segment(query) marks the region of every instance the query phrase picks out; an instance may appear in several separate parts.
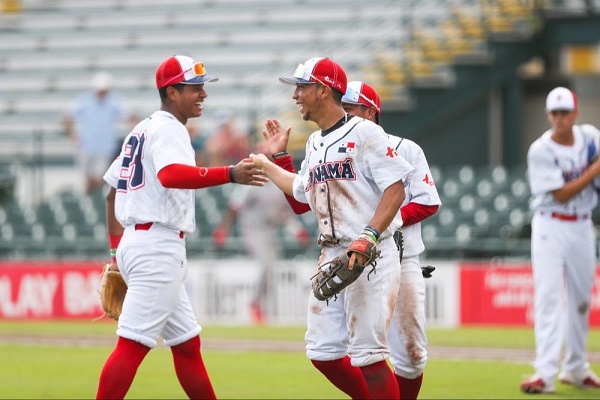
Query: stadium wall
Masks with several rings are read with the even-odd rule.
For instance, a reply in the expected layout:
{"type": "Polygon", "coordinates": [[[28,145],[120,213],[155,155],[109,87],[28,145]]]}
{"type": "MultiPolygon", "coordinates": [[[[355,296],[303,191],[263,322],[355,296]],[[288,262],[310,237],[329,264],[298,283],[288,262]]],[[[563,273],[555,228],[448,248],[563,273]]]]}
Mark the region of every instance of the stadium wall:
{"type": "MultiPolygon", "coordinates": [[[[436,266],[433,278],[426,280],[426,311],[429,327],[453,327],[469,325],[492,325],[533,326],[533,290],[530,262],[514,262],[499,264],[430,260],[426,263],[436,266]]],[[[98,293],[99,276],[101,271],[100,261],[6,261],[0,263],[0,319],[94,319],[102,314],[98,293]]],[[[248,324],[252,322],[249,307],[259,274],[258,264],[250,260],[240,258],[225,260],[191,260],[188,266],[187,289],[201,324],[248,324]]],[[[275,288],[268,306],[269,322],[280,325],[305,324],[310,282],[314,269],[314,261],[299,259],[282,261],[274,273],[275,288]]],[[[591,304],[590,325],[600,328],[600,269],[596,274],[591,304]]]]}

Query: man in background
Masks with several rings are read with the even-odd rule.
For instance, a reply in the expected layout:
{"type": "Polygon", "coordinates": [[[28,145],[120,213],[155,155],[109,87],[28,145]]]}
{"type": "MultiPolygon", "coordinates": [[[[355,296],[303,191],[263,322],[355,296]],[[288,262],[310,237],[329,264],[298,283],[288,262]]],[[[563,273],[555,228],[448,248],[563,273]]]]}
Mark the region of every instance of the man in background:
{"type": "Polygon", "coordinates": [[[584,388],[600,389],[600,380],[589,367],[586,355],[591,297],[596,267],[596,234],[591,215],[598,202],[597,184],[600,173],[600,160],[599,155],[600,131],[592,125],[575,125],[578,114],[578,103],[575,94],[567,88],[557,87],[548,94],[546,101],[546,114],[551,127],[529,147],[527,158],[528,176],[532,196],[530,207],[532,213],[531,254],[534,290],[534,328],[536,347],[535,374],[520,384],[522,391],[529,394],[554,393],[557,374],[560,382],[584,388]],[[564,359],[561,366],[560,361],[564,343],[564,359]]]}
{"type": "MultiPolygon", "coordinates": [[[[106,72],[99,72],[91,79],[91,90],[83,92],[74,99],[65,115],[63,120],[66,133],[78,147],[77,160],[80,171],[84,173],[84,193],[89,194],[103,187],[104,183],[103,177],[104,173],[117,154],[119,143],[119,126],[121,122],[128,118],[129,112],[121,95],[112,90],[113,80],[112,76],[106,72]]],[[[130,115],[129,122],[133,122],[134,118],[130,115]]]]}

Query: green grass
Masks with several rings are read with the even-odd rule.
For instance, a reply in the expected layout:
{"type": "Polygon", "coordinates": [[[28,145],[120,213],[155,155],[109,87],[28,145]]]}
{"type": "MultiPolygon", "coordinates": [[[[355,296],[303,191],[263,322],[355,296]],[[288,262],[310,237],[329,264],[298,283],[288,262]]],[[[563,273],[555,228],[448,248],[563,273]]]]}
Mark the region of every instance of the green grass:
{"type": "MultiPolygon", "coordinates": [[[[60,347],[30,344],[0,344],[0,398],[70,398],[94,398],[101,367],[112,349],[111,345],[95,347],[60,347]]],[[[346,398],[343,394],[333,387],[311,364],[302,352],[244,352],[204,350],[204,358],[218,397],[224,399],[311,398],[315,399],[346,398]]],[[[490,361],[433,359],[428,362],[420,398],[450,399],[524,399],[532,397],[520,393],[518,387],[521,380],[533,371],[528,364],[490,361]]],[[[430,345],[445,346],[507,347],[533,349],[533,333],[531,329],[470,327],[457,330],[429,330],[430,345]]],[[[140,368],[127,398],[185,398],[184,394],[178,383],[173,369],[170,351],[162,346],[151,351],[140,368]]],[[[78,337],[113,337],[116,325],[112,322],[12,322],[0,321],[0,335],[25,335],[42,338],[55,335],[78,337]]],[[[304,327],[205,326],[202,339],[250,339],[303,341],[304,327]]],[[[600,391],[583,391],[557,383],[557,395],[533,396],[537,399],[591,399],[600,397],[600,391]]],[[[600,330],[593,330],[589,337],[590,350],[600,350],[600,330]]],[[[594,364],[593,368],[600,373],[600,364],[594,364]]]]}
{"type": "MultiPolygon", "coordinates": [[[[437,329],[428,329],[429,344],[439,346],[463,346],[500,348],[504,347],[530,349],[534,349],[534,336],[532,328],[497,327],[485,327],[473,326],[463,328],[459,330],[437,329]]],[[[66,335],[99,337],[114,336],[117,323],[107,320],[93,322],[81,322],[61,321],[50,323],[46,322],[32,321],[15,322],[11,321],[0,321],[0,334],[33,335],[47,336],[52,335],[66,335]]],[[[304,341],[305,328],[300,326],[205,326],[200,336],[204,339],[235,339],[304,341]]],[[[589,351],[600,351],[600,329],[592,329],[589,334],[588,345],[589,351]]]]}

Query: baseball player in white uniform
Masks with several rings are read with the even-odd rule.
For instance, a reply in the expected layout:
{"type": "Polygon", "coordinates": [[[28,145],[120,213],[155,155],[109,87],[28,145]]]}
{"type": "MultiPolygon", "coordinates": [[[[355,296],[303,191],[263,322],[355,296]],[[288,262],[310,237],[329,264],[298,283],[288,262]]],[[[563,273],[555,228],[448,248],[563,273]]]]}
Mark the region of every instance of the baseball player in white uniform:
{"type": "MultiPolygon", "coordinates": [[[[401,273],[401,284],[388,341],[390,356],[400,390],[400,398],[416,399],[422,383],[423,372],[427,359],[425,325],[425,289],[423,277],[426,273],[420,268],[419,255],[425,250],[420,231],[420,222],[436,212],[441,204],[426,158],[421,148],[414,142],[404,138],[388,135],[388,139],[392,145],[415,169],[406,186],[406,197],[400,210],[403,223],[404,248],[401,273]]],[[[380,99],[374,88],[367,84],[357,81],[348,82],[346,93],[342,98],[343,107],[350,114],[379,123],[379,116],[381,109],[380,99]]],[[[270,145],[270,152],[275,153],[274,162],[288,171],[295,172],[291,157],[286,150],[291,127],[284,132],[277,119],[268,119],[265,127],[264,136],[270,145]]],[[[307,204],[299,202],[290,196],[286,196],[290,205],[296,214],[301,214],[311,209],[307,204]]]]}
{"type": "Polygon", "coordinates": [[[533,267],[536,347],[535,374],[520,385],[523,392],[530,393],[554,393],[563,342],[565,346],[564,358],[559,377],[561,382],[585,388],[600,388],[600,381],[589,368],[586,355],[591,293],[594,281],[596,262],[595,230],[590,216],[598,201],[598,194],[593,182],[600,173],[599,145],[600,131],[590,125],[574,125],[578,114],[577,98],[573,92],[563,87],[557,87],[548,94],[546,101],[547,117],[552,127],[530,146],[527,157],[529,182],[532,196],[530,206],[532,213],[531,259],[533,267]]]}
{"type": "MultiPolygon", "coordinates": [[[[419,256],[425,249],[421,234],[421,221],[436,213],[441,203],[425,154],[419,145],[409,139],[388,135],[389,141],[398,152],[415,170],[406,187],[406,197],[400,210],[402,219],[403,251],[401,263],[401,283],[388,340],[391,353],[390,357],[400,390],[400,399],[416,399],[419,393],[427,360],[426,343],[427,345],[425,310],[425,283],[420,264],[419,256]]],[[[348,82],[347,92],[341,100],[347,113],[379,123],[381,109],[380,98],[374,88],[367,84],[359,81],[348,82]]]]}
{"type": "MultiPolygon", "coordinates": [[[[398,398],[398,385],[386,361],[389,356],[387,336],[400,284],[399,252],[392,235],[402,225],[397,213],[405,197],[404,186],[414,169],[389,145],[386,134],[377,124],[346,114],[340,101],[346,90],[347,78],[340,65],[327,58],[312,58],[299,65],[292,77],[280,77],[281,82],[296,85],[293,96],[304,120],[315,122],[320,129],[314,132],[307,140],[305,158],[298,174],[291,173],[273,163],[264,155],[251,155],[256,165],[262,169],[280,189],[300,202],[308,204],[317,217],[321,250],[319,266],[346,252],[349,245],[361,235],[374,234],[380,255],[375,274],[363,273],[356,281],[342,291],[335,301],[318,301],[311,292],[309,300],[308,325],[305,338],[308,359],[337,387],[353,398],[398,398]]],[[[350,266],[365,259],[353,252],[350,258],[350,266]]]]}
{"type": "Polygon", "coordinates": [[[185,56],[171,56],[161,63],[156,72],[156,81],[161,99],[161,109],[139,123],[125,139],[119,156],[103,177],[110,187],[107,197],[107,222],[113,260],[112,269],[120,270],[128,286],[117,330],[118,339],[117,344],[104,366],[100,376],[97,398],[123,398],[127,393],[139,366],[150,349],[156,346],[157,336],[162,336],[166,345],[171,347],[176,373],[182,387],[190,398],[216,398],[202,359],[200,349],[199,326],[184,286],[187,265],[185,245],[185,235],[195,230],[194,189],[234,182],[263,186],[266,178],[256,175],[252,160],[246,159],[233,166],[205,168],[196,166],[189,133],[185,126],[187,119],[201,116],[203,102],[207,96],[203,84],[219,79],[206,74],[203,64],[185,56]]]}

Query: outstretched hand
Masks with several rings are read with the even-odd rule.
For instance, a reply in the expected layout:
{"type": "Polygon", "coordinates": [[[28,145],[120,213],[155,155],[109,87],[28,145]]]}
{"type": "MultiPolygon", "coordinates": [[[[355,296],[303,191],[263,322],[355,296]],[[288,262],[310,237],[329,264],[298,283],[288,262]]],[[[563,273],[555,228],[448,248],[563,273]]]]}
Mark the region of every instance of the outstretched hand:
{"type": "Polygon", "coordinates": [[[268,147],[271,154],[280,153],[278,152],[286,151],[287,149],[289,138],[291,131],[291,127],[289,127],[284,131],[281,125],[277,119],[267,119],[265,123],[265,130],[263,130],[263,136],[267,142],[268,147]]]}
{"type": "Polygon", "coordinates": [[[240,184],[244,184],[254,186],[265,186],[263,185],[270,180],[267,177],[263,175],[261,170],[255,166],[254,161],[250,158],[243,159],[234,166],[234,174],[235,182],[240,184]]]}
{"type": "Polygon", "coordinates": [[[260,153],[258,154],[250,154],[250,158],[253,162],[253,166],[259,170],[263,173],[264,173],[264,167],[269,161],[269,160],[264,154],[260,153]]]}

